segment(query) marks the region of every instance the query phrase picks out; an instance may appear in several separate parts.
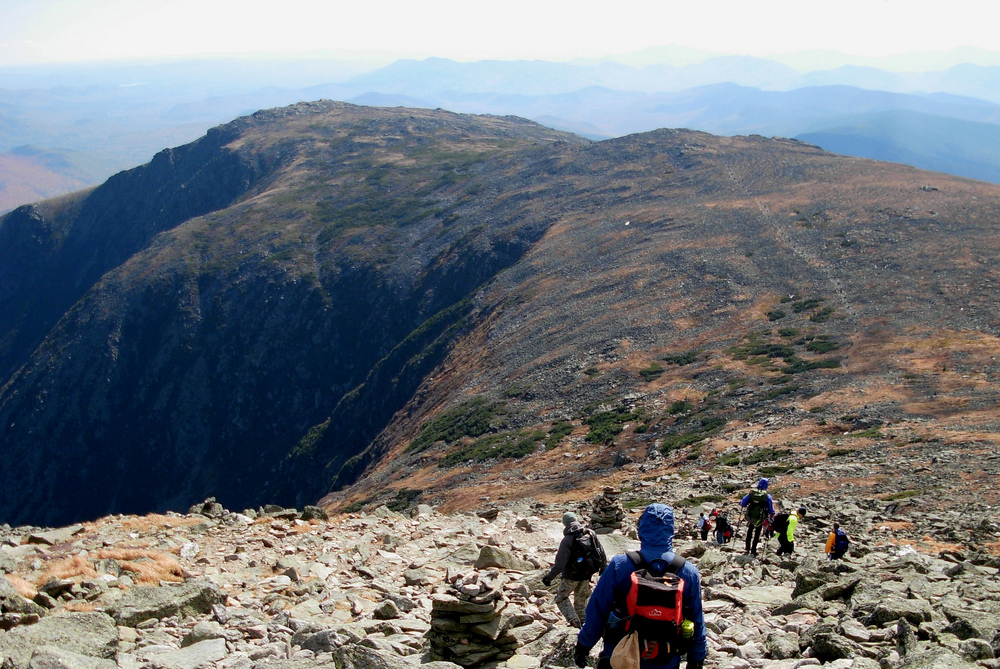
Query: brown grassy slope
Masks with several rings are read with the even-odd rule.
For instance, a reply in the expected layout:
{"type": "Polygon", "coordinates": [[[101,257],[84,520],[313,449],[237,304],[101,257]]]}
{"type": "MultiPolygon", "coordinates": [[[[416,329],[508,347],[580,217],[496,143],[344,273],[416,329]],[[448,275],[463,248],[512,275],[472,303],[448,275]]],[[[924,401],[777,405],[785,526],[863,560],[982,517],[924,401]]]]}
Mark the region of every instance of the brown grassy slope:
{"type": "MultiPolygon", "coordinates": [[[[447,508],[471,508],[488,498],[584,498],[622,474],[609,466],[614,452],[623,451],[640,460],[690,425],[666,411],[673,400],[688,399],[699,416],[723,417],[727,425],[703,441],[648,462],[651,471],[726,469],[720,458],[764,448],[789,448],[800,456],[838,448],[936,440],[940,444],[997,441],[998,276],[992,261],[1000,247],[998,187],[895,165],[834,156],[795,142],[662,131],[574,149],[546,206],[561,208],[560,219],[518,265],[508,270],[479,294],[490,318],[460,344],[411,405],[381,437],[382,461],[363,483],[338,500],[384,502],[400,487],[425,490],[423,499],[444,503],[447,508]],[[508,405],[502,429],[547,429],[555,419],[573,419],[578,429],[557,448],[515,462],[509,459],[442,469],[434,465],[439,456],[467,447],[469,442],[440,444],[416,457],[405,450],[421,424],[462,399],[480,394],[508,405]],[[839,348],[820,354],[795,346],[804,361],[839,358],[843,366],[786,375],[781,359],[732,351],[753,336],[761,343],[793,343],[805,336],[826,338],[839,348]],[[645,411],[646,431],[636,434],[634,420],[611,445],[584,442],[586,405],[605,401],[605,409],[621,401],[645,411]],[[659,378],[646,382],[638,373],[664,355],[700,350],[697,363],[669,366],[659,378]],[[823,300],[818,306],[795,314],[792,307],[806,297],[823,300]],[[766,314],[781,309],[787,315],[772,322],[766,314]],[[798,329],[796,336],[781,336],[779,328],[798,329]]],[[[906,448],[898,448],[860,485],[892,492],[892,473],[913,457],[906,448]]],[[[781,477],[787,486],[825,485],[796,477],[794,470],[781,477]]],[[[967,495],[978,484],[974,472],[956,485],[967,495]]]]}

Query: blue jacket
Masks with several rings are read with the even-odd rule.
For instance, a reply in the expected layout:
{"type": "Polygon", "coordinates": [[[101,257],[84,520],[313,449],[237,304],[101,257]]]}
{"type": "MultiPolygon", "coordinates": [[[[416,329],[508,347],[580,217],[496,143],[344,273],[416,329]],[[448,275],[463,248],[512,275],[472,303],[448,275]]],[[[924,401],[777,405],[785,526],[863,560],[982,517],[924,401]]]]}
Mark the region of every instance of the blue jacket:
{"type": "MultiPolygon", "coordinates": [[[[585,623],[578,635],[578,642],[582,647],[591,648],[604,636],[606,624],[617,601],[624,601],[631,584],[631,574],[637,569],[631,559],[624,553],[613,557],[601,576],[587,605],[585,623]]],[[[647,563],[660,559],[668,561],[673,558],[674,515],[671,508],[662,504],[652,504],[647,507],[639,521],[638,532],[641,545],[640,552],[647,563]]],[[[703,614],[699,572],[694,565],[687,562],[677,575],[685,582],[683,605],[684,618],[693,622],[695,627],[692,647],[687,656],[687,660],[692,662],[703,661],[707,654],[706,631],[703,614]]],[[[680,663],[681,656],[670,656],[665,664],[641,663],[641,669],[676,669],[680,663]]],[[[610,656],[613,648],[605,645],[601,652],[601,656],[610,656]]]]}

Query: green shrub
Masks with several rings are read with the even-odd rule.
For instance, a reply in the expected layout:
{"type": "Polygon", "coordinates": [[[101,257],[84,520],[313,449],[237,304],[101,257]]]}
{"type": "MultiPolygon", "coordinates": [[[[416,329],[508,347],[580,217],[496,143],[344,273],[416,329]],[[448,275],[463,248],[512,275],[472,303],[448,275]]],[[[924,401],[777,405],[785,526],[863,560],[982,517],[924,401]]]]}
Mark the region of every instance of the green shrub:
{"type": "Polygon", "coordinates": [[[797,301],[792,303],[792,308],[795,313],[799,313],[814,309],[820,305],[824,300],[821,298],[812,298],[810,299],[797,301]]]}
{"type": "Polygon", "coordinates": [[[420,432],[407,448],[408,452],[421,452],[440,440],[449,444],[463,437],[478,437],[491,430],[491,421],[502,408],[501,404],[488,402],[483,398],[477,397],[443,413],[422,427],[420,432]]]}
{"type": "Polygon", "coordinates": [[[694,408],[692,404],[683,399],[672,402],[667,412],[673,415],[690,412],[694,408]]]}
{"type": "Polygon", "coordinates": [[[779,320],[783,318],[787,315],[785,311],[778,309],[774,309],[776,310],[771,310],[766,313],[767,318],[771,321],[779,320]]]}
{"type": "Polygon", "coordinates": [[[423,494],[423,490],[417,489],[402,488],[398,490],[394,499],[386,503],[386,507],[393,511],[398,513],[407,509],[423,494]]]}
{"type": "Polygon", "coordinates": [[[702,350],[697,349],[674,355],[667,355],[660,358],[664,361],[670,364],[681,366],[685,366],[694,363],[697,359],[702,350]]]}
{"type": "Polygon", "coordinates": [[[818,405],[820,406],[815,406],[810,408],[808,411],[811,413],[824,413],[827,409],[827,407],[822,405],[818,405]]]}
{"type": "Polygon", "coordinates": [[[802,465],[772,465],[768,466],[762,466],[758,468],[759,475],[770,476],[777,475],[799,470],[805,467],[802,465]]]}
{"type": "Polygon", "coordinates": [[[730,466],[735,466],[740,464],[740,457],[738,453],[731,453],[723,456],[719,458],[719,463],[723,465],[730,466]]]}
{"type": "Polygon", "coordinates": [[[883,501],[896,501],[913,497],[918,496],[924,493],[924,490],[920,489],[911,489],[896,493],[883,497],[883,501]]]}
{"type": "Polygon", "coordinates": [[[872,427],[865,430],[859,432],[851,433],[845,436],[853,437],[866,438],[882,438],[882,435],[878,427],[872,427]]]}
{"type": "Polygon", "coordinates": [[[591,428],[585,440],[591,443],[606,443],[614,440],[616,436],[622,432],[625,423],[641,419],[643,414],[638,410],[630,410],[625,407],[620,407],[610,411],[594,413],[583,421],[591,428]]]}
{"type": "Polygon", "coordinates": [[[724,502],[726,498],[722,495],[712,494],[707,495],[693,496],[680,500],[676,501],[674,506],[678,508],[686,508],[695,507],[705,503],[717,503],[724,502]]]}
{"type": "Polygon", "coordinates": [[[832,307],[825,307],[810,315],[809,319],[811,322],[822,323],[829,321],[835,311],[832,307]]]}
{"type": "Polygon", "coordinates": [[[536,440],[519,434],[515,432],[506,432],[478,438],[470,444],[448,454],[438,461],[438,466],[444,468],[454,466],[468,461],[481,462],[493,459],[518,458],[529,455],[535,451],[537,444],[536,440]]]}
{"type": "Polygon", "coordinates": [[[684,432],[667,436],[662,440],[660,450],[665,455],[679,449],[702,441],[718,431],[727,423],[726,419],[716,416],[709,416],[698,419],[698,424],[690,429],[684,432]]]}
{"type": "Polygon", "coordinates": [[[557,420],[552,426],[545,441],[546,450],[550,450],[554,448],[567,436],[573,431],[574,427],[573,423],[563,420],[557,420]]]}
{"type": "Polygon", "coordinates": [[[790,328],[780,328],[778,331],[779,336],[786,338],[793,338],[799,335],[800,331],[798,328],[788,327],[790,328]]]}
{"type": "Polygon", "coordinates": [[[807,362],[796,357],[791,360],[786,360],[786,366],[781,371],[787,374],[796,374],[816,369],[837,368],[841,367],[841,362],[839,358],[833,358],[807,362]]]}
{"type": "Polygon", "coordinates": [[[742,465],[748,465],[777,460],[791,456],[792,452],[788,449],[762,448],[755,450],[741,459],[742,465]]]}
{"type": "Polygon", "coordinates": [[[837,457],[851,454],[853,452],[851,449],[841,448],[835,448],[831,449],[826,453],[828,457],[837,457]]]}
{"type": "Polygon", "coordinates": [[[808,343],[806,349],[813,352],[822,354],[840,348],[838,343],[831,341],[817,339],[808,343]]]}
{"type": "Polygon", "coordinates": [[[656,362],[652,362],[648,368],[639,371],[639,373],[643,380],[648,382],[659,378],[664,372],[663,366],[656,362]]]}

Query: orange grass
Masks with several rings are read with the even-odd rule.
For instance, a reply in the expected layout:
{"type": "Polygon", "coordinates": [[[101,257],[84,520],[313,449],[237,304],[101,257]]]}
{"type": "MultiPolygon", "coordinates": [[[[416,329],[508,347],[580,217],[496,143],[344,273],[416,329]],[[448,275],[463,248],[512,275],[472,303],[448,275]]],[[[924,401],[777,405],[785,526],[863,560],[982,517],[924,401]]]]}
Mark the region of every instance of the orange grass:
{"type": "Polygon", "coordinates": [[[29,600],[34,598],[37,593],[35,586],[16,573],[9,573],[4,575],[8,581],[21,596],[29,600]]]}

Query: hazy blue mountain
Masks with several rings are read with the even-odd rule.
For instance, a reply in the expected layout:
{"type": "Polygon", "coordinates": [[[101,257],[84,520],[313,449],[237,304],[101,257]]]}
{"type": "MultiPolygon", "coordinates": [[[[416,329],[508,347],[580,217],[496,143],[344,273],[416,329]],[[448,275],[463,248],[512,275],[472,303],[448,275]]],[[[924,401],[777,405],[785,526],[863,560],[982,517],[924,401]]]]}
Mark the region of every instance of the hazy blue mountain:
{"type": "Polygon", "coordinates": [[[1000,183],[1000,125],[967,121],[911,111],[897,110],[859,116],[822,129],[797,135],[797,139],[819,146],[828,151],[848,155],[907,164],[917,167],[996,183],[1000,183]]]}
{"type": "MultiPolygon", "coordinates": [[[[880,60],[836,60],[828,53],[816,62],[848,62],[834,69],[802,73],[777,60],[746,57],[712,57],[708,54],[684,52],[655,63],[654,54],[640,54],[628,61],[497,61],[461,62],[444,59],[402,60],[379,67],[379,63],[326,60],[292,61],[209,60],[159,63],[99,64],[0,68],[0,154],[28,144],[44,151],[69,151],[94,170],[92,185],[116,172],[142,163],[164,147],[183,145],[215,125],[258,110],[318,99],[343,100],[373,106],[439,107],[460,112],[517,115],[595,140],[666,127],[684,127],[727,135],[748,134],[792,137],[852,125],[843,118],[883,112],[906,111],[976,123],[1000,123],[1000,70],[985,54],[968,54],[975,62],[919,72],[893,72],[870,66],[880,60]]],[[[991,154],[976,158],[974,142],[968,148],[961,174],[992,174],[991,154]]],[[[0,213],[18,206],[29,189],[12,187],[7,176],[0,186],[0,213]]],[[[79,175],[55,171],[47,182],[80,185],[79,175]]],[[[865,124],[865,145],[878,144],[881,124],[865,124]]],[[[930,138],[926,153],[938,150],[946,143],[930,138]]],[[[953,62],[961,53],[927,63],[953,62]]],[[[897,139],[885,137],[885,146],[897,146],[897,139]]],[[[930,164],[950,165],[952,160],[933,160],[930,164]]],[[[921,139],[916,136],[908,146],[915,150],[921,139]]],[[[934,124],[938,133],[947,131],[944,125],[934,124]]],[[[947,127],[963,132],[961,123],[947,127]]],[[[845,150],[855,142],[837,144],[845,150]]]]}

